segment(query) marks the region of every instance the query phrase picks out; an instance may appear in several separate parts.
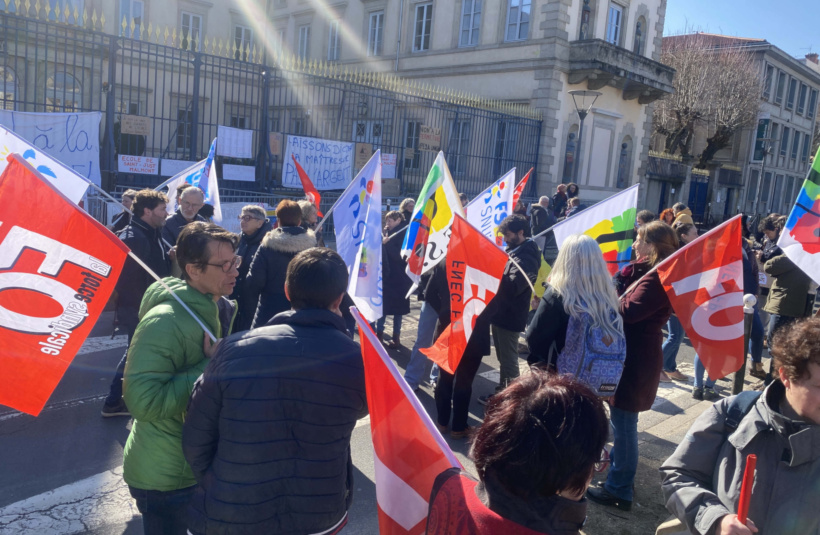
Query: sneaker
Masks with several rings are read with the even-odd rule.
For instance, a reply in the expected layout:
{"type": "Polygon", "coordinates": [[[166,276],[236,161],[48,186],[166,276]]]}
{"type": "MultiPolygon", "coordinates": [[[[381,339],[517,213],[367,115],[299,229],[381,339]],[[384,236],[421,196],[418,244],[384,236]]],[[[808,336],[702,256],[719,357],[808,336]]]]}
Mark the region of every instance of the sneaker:
{"type": "Polygon", "coordinates": [[[672,381],[665,371],[660,371],[659,381],[662,383],[671,383],[672,381]]]}
{"type": "Polygon", "coordinates": [[[709,401],[716,401],[722,398],[721,397],[721,396],[711,388],[705,388],[703,392],[703,399],[709,401]]]}
{"type": "Polygon", "coordinates": [[[477,402],[483,406],[487,405],[490,399],[495,394],[491,394],[491,395],[480,396],[477,398],[477,402]]]}
{"type": "Polygon", "coordinates": [[[591,501],[602,505],[615,507],[624,511],[631,511],[632,505],[632,501],[628,500],[624,500],[613,495],[602,487],[598,488],[589,488],[586,493],[586,497],[591,501]]]}
{"type": "Polygon", "coordinates": [[[688,382],[689,378],[678,370],[676,370],[672,372],[665,372],[668,377],[673,380],[677,381],[688,382]]]}
{"type": "Polygon", "coordinates": [[[131,415],[124,401],[121,398],[116,404],[110,405],[106,403],[103,407],[101,413],[102,417],[130,416],[131,415]]]}
{"type": "Polygon", "coordinates": [[[704,398],[704,393],[703,389],[699,388],[693,388],[692,392],[692,396],[695,400],[702,401],[704,398]]]}

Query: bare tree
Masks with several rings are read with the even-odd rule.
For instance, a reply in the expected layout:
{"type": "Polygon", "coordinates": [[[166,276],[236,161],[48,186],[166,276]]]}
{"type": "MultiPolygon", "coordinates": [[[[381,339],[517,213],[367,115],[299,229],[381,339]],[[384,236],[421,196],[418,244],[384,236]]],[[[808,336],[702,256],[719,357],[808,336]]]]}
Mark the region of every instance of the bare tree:
{"type": "Polygon", "coordinates": [[[762,71],[755,61],[754,54],[730,39],[715,40],[715,36],[695,33],[664,38],[661,62],[674,68],[676,72],[674,84],[675,92],[659,101],[654,110],[654,127],[656,132],[664,136],[666,151],[672,154],[679,152],[682,156],[697,158],[696,167],[705,168],[717,152],[729,145],[734,134],[744,128],[754,125],[758,115],[762,83],[762,71]],[[708,136],[706,148],[699,154],[691,154],[696,127],[705,127],[708,136]]]}

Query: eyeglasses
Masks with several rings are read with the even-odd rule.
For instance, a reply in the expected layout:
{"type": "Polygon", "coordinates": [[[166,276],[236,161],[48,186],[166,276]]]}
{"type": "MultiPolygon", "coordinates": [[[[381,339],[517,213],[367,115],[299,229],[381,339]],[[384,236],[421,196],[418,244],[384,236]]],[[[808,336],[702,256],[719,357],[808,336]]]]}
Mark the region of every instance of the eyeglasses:
{"type": "Polygon", "coordinates": [[[182,201],[184,202],[181,202],[181,207],[186,208],[194,208],[199,209],[203,207],[205,203],[191,203],[186,201],[182,201]]]}
{"type": "Polygon", "coordinates": [[[611,462],[610,456],[608,451],[604,448],[601,454],[601,459],[594,464],[594,470],[599,473],[604,471],[609,463],[611,462]]]}
{"type": "Polygon", "coordinates": [[[251,220],[261,220],[261,218],[256,217],[249,215],[241,215],[237,218],[243,222],[247,222],[251,220]]]}
{"type": "Polygon", "coordinates": [[[210,263],[204,263],[204,265],[217,267],[221,267],[221,268],[224,273],[228,273],[234,268],[239,268],[242,262],[242,257],[237,255],[231,260],[220,264],[210,263]]]}

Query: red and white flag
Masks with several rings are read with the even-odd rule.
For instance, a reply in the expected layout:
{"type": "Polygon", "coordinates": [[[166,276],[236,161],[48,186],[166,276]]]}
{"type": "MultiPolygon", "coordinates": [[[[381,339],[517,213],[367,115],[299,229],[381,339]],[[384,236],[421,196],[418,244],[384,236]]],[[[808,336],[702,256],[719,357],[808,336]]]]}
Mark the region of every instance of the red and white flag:
{"type": "Polygon", "coordinates": [[[355,307],[350,308],[358,326],[365,372],[367,401],[370,414],[372,440],[374,448],[375,478],[380,535],[419,535],[425,532],[428,512],[428,502],[436,476],[448,468],[461,466],[414,393],[398,371],[367,322],[355,307]]]}
{"type": "Polygon", "coordinates": [[[658,265],[657,271],[674,310],[710,377],[716,380],[740,369],[745,357],[744,347],[743,276],[741,236],[741,216],[738,215],[688,244],[658,265]]]}
{"type": "Polygon", "coordinates": [[[479,316],[497,293],[508,259],[508,255],[474,227],[457,215],[454,220],[446,260],[448,286],[450,290],[451,322],[432,346],[421,351],[448,373],[455,373],[479,316]]]}
{"type": "Polygon", "coordinates": [[[512,203],[512,207],[514,208],[522,194],[527,184],[533,168],[531,168],[527,173],[515,187],[513,195],[512,203]]]}
{"type": "Polygon", "coordinates": [[[321,197],[306,172],[298,162],[296,159],[295,155],[291,154],[292,158],[306,196],[317,208],[317,213],[319,217],[324,217],[320,209],[321,197]]]}
{"type": "Polygon", "coordinates": [[[129,250],[120,240],[61,193],[19,155],[12,154],[0,179],[0,403],[35,416],[39,414],[102,312],[114,288],[129,250]]]}

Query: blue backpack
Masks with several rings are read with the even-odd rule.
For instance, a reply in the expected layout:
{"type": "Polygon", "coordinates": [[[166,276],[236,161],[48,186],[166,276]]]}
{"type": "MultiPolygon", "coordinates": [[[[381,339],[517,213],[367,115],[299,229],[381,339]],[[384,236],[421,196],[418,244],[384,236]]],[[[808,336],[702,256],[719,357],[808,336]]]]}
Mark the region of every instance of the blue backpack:
{"type": "Polygon", "coordinates": [[[579,318],[570,315],[565,344],[557,359],[557,368],[559,373],[572,375],[589,386],[599,396],[608,397],[614,395],[623,371],[626,354],[626,341],[622,333],[615,338],[593,325],[591,316],[585,312],[579,318]]]}

